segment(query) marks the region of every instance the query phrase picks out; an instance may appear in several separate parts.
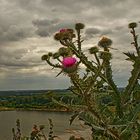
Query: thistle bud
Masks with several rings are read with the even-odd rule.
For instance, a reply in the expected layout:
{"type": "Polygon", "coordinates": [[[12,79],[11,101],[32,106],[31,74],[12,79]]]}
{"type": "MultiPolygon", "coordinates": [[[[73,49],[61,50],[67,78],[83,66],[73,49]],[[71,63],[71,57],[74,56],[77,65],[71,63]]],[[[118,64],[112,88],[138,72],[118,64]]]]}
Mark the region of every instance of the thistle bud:
{"type": "Polygon", "coordinates": [[[52,59],[56,59],[60,57],[60,55],[57,51],[56,53],[54,53],[52,57],[54,58],[52,59]]]}
{"type": "Polygon", "coordinates": [[[49,51],[48,56],[52,57],[50,56],[53,56],[53,54],[54,53],[50,52],[49,51]]]}
{"type": "Polygon", "coordinates": [[[137,27],[137,23],[135,22],[131,22],[133,23],[129,23],[128,28],[133,28],[133,29],[137,27]]]}
{"type": "Polygon", "coordinates": [[[67,29],[68,32],[73,34],[74,32],[74,30],[72,29],[67,29]]]}
{"type": "Polygon", "coordinates": [[[66,73],[71,74],[69,73],[74,73],[76,70],[77,72],[78,66],[77,64],[72,65],[74,66],[68,67],[63,67],[63,71],[66,73]]]}
{"type": "Polygon", "coordinates": [[[90,55],[91,54],[94,54],[98,52],[99,50],[97,46],[93,47],[92,46],[89,50],[90,55]]]}
{"type": "Polygon", "coordinates": [[[70,49],[69,48],[61,47],[59,50],[59,54],[64,57],[72,55],[72,53],[70,49]]]}
{"type": "Polygon", "coordinates": [[[78,30],[84,29],[85,25],[82,23],[76,23],[75,25],[75,29],[78,30]]]}
{"type": "Polygon", "coordinates": [[[42,59],[43,61],[48,59],[50,57],[48,55],[44,55],[41,57],[41,61],[42,59]]]}
{"type": "Polygon", "coordinates": [[[54,36],[54,39],[58,41],[61,40],[62,36],[60,33],[56,33],[54,36]]]}

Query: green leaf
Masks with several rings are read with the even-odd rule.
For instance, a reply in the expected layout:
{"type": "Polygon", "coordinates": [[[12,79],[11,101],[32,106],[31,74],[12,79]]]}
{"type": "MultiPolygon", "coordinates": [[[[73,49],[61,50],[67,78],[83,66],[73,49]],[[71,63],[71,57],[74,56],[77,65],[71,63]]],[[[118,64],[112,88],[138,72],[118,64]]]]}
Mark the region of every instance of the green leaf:
{"type": "Polygon", "coordinates": [[[128,58],[125,60],[131,61],[135,61],[137,57],[136,57],[134,53],[130,52],[125,53],[124,51],[124,53],[128,58]]]}

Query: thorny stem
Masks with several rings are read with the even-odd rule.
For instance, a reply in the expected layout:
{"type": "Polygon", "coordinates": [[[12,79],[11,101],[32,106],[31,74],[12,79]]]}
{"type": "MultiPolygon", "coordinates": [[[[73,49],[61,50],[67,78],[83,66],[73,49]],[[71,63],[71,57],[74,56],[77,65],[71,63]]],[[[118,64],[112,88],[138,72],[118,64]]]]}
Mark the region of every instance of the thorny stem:
{"type": "Polygon", "coordinates": [[[99,66],[100,66],[100,63],[99,58],[98,58],[96,53],[94,53],[95,58],[99,66]]]}
{"type": "Polygon", "coordinates": [[[139,45],[138,47],[137,36],[134,28],[133,27],[131,32],[133,36],[134,43],[133,43],[136,49],[138,56],[140,56],[139,45]]]}
{"type": "Polygon", "coordinates": [[[114,98],[116,105],[116,109],[118,114],[120,118],[123,117],[123,112],[121,104],[121,99],[120,94],[117,87],[116,86],[112,78],[112,71],[110,65],[110,61],[108,60],[104,60],[106,64],[104,65],[106,65],[105,68],[105,73],[109,84],[113,90],[114,92],[113,91],[114,95],[115,100],[114,98]]]}
{"type": "Polygon", "coordinates": [[[80,54],[81,50],[81,39],[80,30],[77,30],[77,35],[78,39],[77,40],[77,44],[79,51],[80,54]]]}
{"type": "MultiPolygon", "coordinates": [[[[87,58],[81,51],[81,55],[80,56],[76,49],[75,45],[71,42],[67,42],[68,46],[74,51],[77,57],[79,57],[83,64],[85,64],[89,69],[95,73],[97,73],[99,74],[98,75],[99,76],[104,80],[104,81],[108,83],[111,88],[113,89],[116,94],[117,99],[116,103],[117,105],[117,109],[116,107],[119,117],[121,118],[123,115],[123,113],[121,105],[121,100],[119,92],[113,80],[108,78],[108,79],[105,78],[102,73],[99,72],[99,73],[98,72],[98,70],[95,66],[94,67],[90,61],[89,62],[87,58]]],[[[109,68],[110,70],[110,65],[109,68]]]]}
{"type": "MultiPolygon", "coordinates": [[[[93,72],[95,73],[98,71],[98,67],[97,69],[94,65],[93,67],[92,61],[91,63],[87,58],[82,52],[82,50],[80,54],[79,53],[75,46],[72,42],[67,42],[67,43],[70,48],[71,50],[72,48],[72,52],[73,50],[75,54],[79,59],[80,57],[81,62],[86,66],[93,72]]],[[[106,83],[107,81],[103,74],[101,73],[99,73],[99,75],[106,83]]]]}
{"type": "Polygon", "coordinates": [[[129,81],[129,82],[125,89],[123,93],[123,98],[124,102],[123,100],[124,105],[130,98],[130,95],[132,92],[134,88],[140,73],[140,53],[138,44],[137,40],[137,36],[134,28],[132,28],[131,34],[132,32],[134,42],[131,44],[134,44],[135,47],[138,55],[138,57],[134,63],[133,67],[134,65],[134,67],[131,73],[131,76],[128,81],[129,81]]]}
{"type": "Polygon", "coordinates": [[[74,85],[80,92],[80,95],[83,95],[83,91],[81,87],[78,79],[79,79],[79,75],[76,73],[72,74],[67,75],[70,77],[71,81],[74,85]]]}
{"type": "Polygon", "coordinates": [[[124,104],[130,99],[130,95],[132,92],[134,88],[137,81],[138,76],[139,78],[140,70],[140,64],[136,61],[134,65],[134,68],[131,73],[132,74],[130,78],[129,77],[129,82],[125,89],[125,92],[124,90],[123,96],[124,104]],[[138,63],[137,65],[135,64],[138,63]]]}
{"type": "Polygon", "coordinates": [[[46,60],[49,65],[56,68],[60,68],[62,67],[58,64],[54,64],[49,61],[51,60],[46,59],[48,60],[46,60]]]}
{"type": "Polygon", "coordinates": [[[104,63],[104,61],[101,66],[99,68],[97,72],[92,79],[89,86],[87,88],[84,92],[84,94],[88,94],[89,92],[96,80],[99,75],[99,74],[102,70],[104,63]]]}
{"type": "MultiPolygon", "coordinates": [[[[120,140],[118,133],[115,132],[115,134],[113,130],[109,129],[107,129],[107,124],[103,121],[101,115],[100,117],[99,113],[94,110],[92,105],[90,103],[90,96],[88,96],[86,92],[87,91],[86,89],[85,93],[81,88],[82,92],[84,92],[84,93],[83,96],[84,94],[84,99],[89,111],[98,119],[99,123],[99,125],[101,125],[105,130],[106,128],[107,133],[114,137],[115,137],[116,140],[120,140]]],[[[75,79],[77,76],[80,77],[76,74],[78,73],[76,73],[72,75],[69,75],[72,80],[73,78],[72,82],[75,82],[72,84],[76,85],[77,83],[75,80],[75,79]]],[[[102,69],[102,66],[101,66],[99,71],[98,71],[99,73],[102,69]]],[[[96,76],[94,77],[96,80],[96,76]]],[[[95,74],[97,75],[99,74],[95,74]]]]}

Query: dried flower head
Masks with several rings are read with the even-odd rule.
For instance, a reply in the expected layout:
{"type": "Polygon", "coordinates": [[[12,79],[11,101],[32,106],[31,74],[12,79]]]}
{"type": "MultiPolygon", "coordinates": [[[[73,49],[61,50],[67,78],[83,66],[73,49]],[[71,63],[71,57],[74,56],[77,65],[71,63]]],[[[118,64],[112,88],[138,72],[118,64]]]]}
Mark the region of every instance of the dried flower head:
{"type": "Polygon", "coordinates": [[[56,33],[54,36],[54,39],[57,41],[61,40],[61,38],[62,38],[60,33],[56,33]]]}
{"type": "Polygon", "coordinates": [[[128,28],[136,28],[137,27],[137,23],[135,22],[131,22],[133,23],[129,23],[128,28]]]}
{"type": "Polygon", "coordinates": [[[106,37],[102,37],[100,41],[98,42],[98,46],[102,47],[103,48],[107,48],[111,46],[112,44],[112,40],[106,37]]]}
{"type": "Polygon", "coordinates": [[[75,35],[73,29],[61,29],[59,32],[54,35],[54,39],[58,41],[63,40],[71,39],[75,37],[75,35]]]}

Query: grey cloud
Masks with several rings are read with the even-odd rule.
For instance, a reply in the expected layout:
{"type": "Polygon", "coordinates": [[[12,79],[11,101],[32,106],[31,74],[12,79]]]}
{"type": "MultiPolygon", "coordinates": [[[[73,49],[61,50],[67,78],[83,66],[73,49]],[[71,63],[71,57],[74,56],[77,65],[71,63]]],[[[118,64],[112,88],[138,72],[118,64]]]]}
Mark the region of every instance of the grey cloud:
{"type": "Polygon", "coordinates": [[[62,21],[58,19],[49,20],[47,19],[37,19],[32,21],[33,25],[37,28],[36,29],[35,33],[40,36],[43,37],[48,37],[50,36],[61,29],[62,28],[74,28],[74,22],[70,21],[62,21]]]}
{"type": "Polygon", "coordinates": [[[95,27],[91,27],[93,28],[87,28],[85,32],[86,38],[89,39],[97,36],[98,37],[102,36],[103,35],[111,35],[114,31],[113,30],[108,28],[109,29],[102,29],[95,27]]]}
{"type": "Polygon", "coordinates": [[[102,35],[109,35],[107,34],[111,35],[114,31],[111,29],[104,29],[101,34],[102,35]]]}
{"type": "Polygon", "coordinates": [[[28,31],[28,30],[24,28],[25,29],[15,26],[9,26],[11,27],[7,30],[8,31],[3,34],[3,39],[5,39],[7,41],[17,41],[25,38],[29,36],[28,31]]]}
{"type": "Polygon", "coordinates": [[[25,26],[13,24],[8,25],[4,24],[6,25],[4,27],[0,22],[0,43],[12,41],[18,41],[32,36],[32,27],[29,27],[25,25],[25,26]]]}
{"type": "Polygon", "coordinates": [[[41,37],[48,37],[49,35],[49,34],[46,28],[40,28],[36,30],[35,33],[41,37]]]}
{"type": "Polygon", "coordinates": [[[23,48],[24,49],[20,48],[22,49],[15,49],[15,50],[8,47],[9,48],[0,48],[1,55],[0,56],[0,66],[3,67],[14,67],[15,69],[24,68],[31,68],[35,66],[38,66],[43,65],[42,63],[40,54],[36,53],[33,55],[32,56],[32,52],[28,52],[28,50],[23,48]]]}
{"type": "MultiPolygon", "coordinates": [[[[37,81],[37,79],[33,80],[34,75],[45,73],[45,67],[48,70],[48,66],[44,66],[45,64],[41,62],[40,58],[43,51],[49,51],[49,45],[51,50],[55,50],[56,48],[52,46],[58,46],[58,42],[54,42],[49,38],[52,37],[53,39],[53,34],[62,28],[74,28],[74,24],[77,22],[82,22],[86,24],[85,34],[89,37],[87,43],[84,44],[85,48],[91,45],[92,42],[97,42],[97,41],[101,35],[106,35],[110,37],[113,41],[113,48],[117,48],[119,52],[114,52],[115,55],[113,65],[120,70],[117,71],[127,71],[127,66],[122,64],[126,63],[118,61],[125,58],[121,55],[117,54],[123,51],[127,51],[132,50],[132,47],[129,48],[132,39],[129,33],[129,29],[127,28],[127,24],[132,21],[140,21],[139,15],[140,15],[140,0],[131,1],[133,0],[97,0],[43,0],[15,0],[11,2],[11,0],[1,0],[0,9],[0,62],[0,67],[5,69],[0,73],[0,77],[2,73],[6,75],[10,73],[9,77],[16,77],[15,80],[10,80],[5,75],[5,85],[12,83],[16,85],[8,88],[16,87],[17,84],[21,88],[26,88],[31,81],[35,83],[33,87],[37,86],[38,83],[40,87],[45,87],[45,84],[42,84],[41,81],[46,82],[50,82],[51,78],[45,77],[42,78],[36,77],[42,79],[37,81]],[[22,81],[22,77],[26,76],[28,70],[31,76],[28,80],[28,78],[22,81]],[[37,46],[32,50],[30,46],[37,46]],[[17,82],[22,83],[20,86],[17,82]],[[44,69],[40,69],[43,65],[44,69]],[[41,80],[46,78],[49,80],[41,80]],[[48,37],[46,38],[40,38],[42,37],[48,37]]],[[[127,78],[128,72],[122,73],[120,77],[114,72],[115,77],[119,82],[122,75],[127,78]]],[[[60,86],[67,85],[63,78],[60,86]]],[[[4,83],[0,83],[0,88],[4,87],[4,83]]],[[[51,72],[46,71],[48,75],[52,76],[51,72]]],[[[55,86],[58,87],[56,82],[55,86]]],[[[49,83],[48,86],[52,87],[49,83]]]]}
{"type": "Polygon", "coordinates": [[[32,23],[37,29],[36,29],[35,33],[41,37],[48,37],[49,35],[50,28],[49,30],[49,28],[54,25],[56,20],[41,19],[35,19],[37,20],[33,20],[32,23]]]}
{"type": "Polygon", "coordinates": [[[95,35],[100,33],[101,32],[100,29],[96,28],[89,28],[87,29],[86,29],[85,33],[89,35],[95,35]]]}
{"type": "Polygon", "coordinates": [[[40,19],[42,20],[36,19],[38,20],[34,20],[32,21],[33,25],[38,26],[36,27],[43,26],[48,26],[52,24],[52,21],[50,20],[44,19],[40,19]]]}
{"type": "MultiPolygon", "coordinates": [[[[28,74],[16,73],[12,72],[8,74],[7,78],[1,78],[0,84],[0,88],[1,90],[14,89],[12,90],[23,89],[32,90],[32,89],[36,90],[41,89],[64,89],[68,88],[70,84],[69,80],[64,77],[62,77],[56,78],[54,75],[54,78],[51,74],[51,76],[46,75],[40,76],[42,75],[35,75],[35,73],[31,74],[31,72],[28,76],[28,74]]],[[[47,71],[46,72],[47,74],[47,71]]]]}

